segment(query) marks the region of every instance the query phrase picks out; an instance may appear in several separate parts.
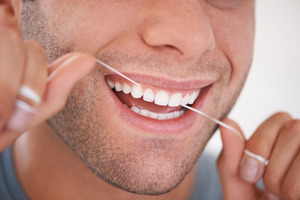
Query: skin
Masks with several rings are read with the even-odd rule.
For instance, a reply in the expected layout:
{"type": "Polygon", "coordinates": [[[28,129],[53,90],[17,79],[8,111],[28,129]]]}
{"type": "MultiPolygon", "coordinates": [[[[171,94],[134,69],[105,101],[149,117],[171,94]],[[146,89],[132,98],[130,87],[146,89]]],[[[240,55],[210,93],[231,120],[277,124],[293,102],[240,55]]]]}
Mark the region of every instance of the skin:
{"type": "MultiPolygon", "coordinates": [[[[187,199],[192,189],[194,173],[193,168],[205,145],[215,130],[215,124],[198,115],[194,124],[179,135],[154,134],[149,131],[139,129],[122,118],[111,104],[104,78],[109,72],[95,65],[93,57],[99,58],[126,73],[147,75],[180,82],[190,82],[207,78],[213,79],[214,83],[202,110],[214,118],[223,119],[234,104],[247,76],[252,60],[254,33],[254,0],[234,1],[132,1],[113,1],[45,0],[35,2],[24,1],[22,16],[20,1],[6,1],[1,12],[4,13],[0,25],[6,28],[1,31],[1,40],[10,42],[0,44],[7,50],[1,53],[2,59],[1,68],[10,77],[0,85],[5,89],[1,94],[1,121],[3,125],[0,137],[1,151],[15,139],[19,137],[13,146],[17,174],[21,184],[30,199],[86,199],[99,198],[104,196],[108,199],[187,199]],[[19,84],[28,84],[44,98],[37,113],[29,118],[30,122],[23,130],[30,130],[19,138],[21,131],[14,131],[9,123],[15,109],[13,103],[17,95],[19,84]],[[61,66],[65,67],[47,84],[46,77],[61,66]],[[21,59],[10,59],[5,53],[11,51],[21,59]],[[20,34],[27,40],[34,40],[38,42],[24,42],[20,34]],[[21,33],[18,29],[22,17],[21,33]],[[83,53],[66,54],[74,51],[83,53]],[[51,66],[47,70],[46,61],[51,66]],[[2,66],[15,66],[8,69],[2,66]]],[[[299,142],[294,142],[288,156],[278,153],[289,141],[283,135],[291,132],[299,137],[300,128],[299,121],[293,119],[287,114],[280,113],[263,123],[258,130],[246,143],[227,130],[221,129],[224,147],[219,159],[218,164],[225,199],[266,199],[269,193],[287,199],[298,199],[299,193],[296,189],[289,190],[298,186],[299,142]],[[254,179],[245,181],[240,164],[245,148],[270,160],[268,167],[254,179]],[[258,191],[253,184],[264,175],[266,191],[258,191]],[[275,163],[283,158],[288,159],[279,169],[275,163]],[[273,179],[273,174],[278,174],[277,179],[273,179]]],[[[225,122],[239,129],[238,125],[225,118],[225,122]]]]}

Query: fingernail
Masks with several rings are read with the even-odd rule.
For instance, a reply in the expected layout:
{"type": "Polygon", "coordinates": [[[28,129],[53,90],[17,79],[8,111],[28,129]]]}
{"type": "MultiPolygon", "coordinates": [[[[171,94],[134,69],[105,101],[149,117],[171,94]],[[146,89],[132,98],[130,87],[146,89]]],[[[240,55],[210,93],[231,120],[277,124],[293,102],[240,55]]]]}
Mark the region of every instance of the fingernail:
{"type": "Polygon", "coordinates": [[[264,164],[257,160],[246,155],[244,155],[240,166],[240,177],[246,181],[248,182],[252,182],[252,183],[256,182],[262,177],[264,169],[264,164]]]}
{"type": "Polygon", "coordinates": [[[267,193],[268,200],[279,200],[279,198],[271,193],[267,193]]]}
{"type": "Polygon", "coordinates": [[[25,130],[30,121],[34,115],[35,109],[23,101],[17,100],[16,103],[16,105],[12,115],[9,121],[8,120],[7,128],[12,131],[16,132],[20,132],[25,130]]]}

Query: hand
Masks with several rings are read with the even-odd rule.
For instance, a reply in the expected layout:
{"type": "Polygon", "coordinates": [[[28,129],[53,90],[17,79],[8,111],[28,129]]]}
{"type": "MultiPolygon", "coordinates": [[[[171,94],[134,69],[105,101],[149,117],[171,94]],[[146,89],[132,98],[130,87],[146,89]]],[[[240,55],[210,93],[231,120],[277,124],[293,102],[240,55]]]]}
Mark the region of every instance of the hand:
{"type": "Polygon", "coordinates": [[[45,53],[41,45],[33,41],[24,41],[19,30],[21,0],[14,0],[0,4],[0,152],[12,143],[22,133],[30,128],[35,126],[49,118],[63,108],[69,94],[75,83],[88,73],[95,64],[95,58],[81,53],[71,53],[60,58],[47,67],[45,53]],[[40,101],[34,101],[20,93],[20,88],[25,88],[21,86],[30,87],[36,95],[40,97],[40,101]],[[51,74],[56,74],[50,81],[47,81],[47,77],[51,74]]]}
{"type": "MultiPolygon", "coordinates": [[[[285,113],[277,113],[264,122],[255,132],[249,140],[245,142],[225,128],[221,128],[221,134],[223,142],[223,149],[218,161],[218,166],[224,197],[224,199],[233,200],[237,199],[250,200],[260,199],[271,200],[275,199],[296,200],[300,200],[300,120],[291,119],[291,116],[285,113]],[[262,162],[244,153],[245,149],[268,160],[267,166],[262,162]],[[263,177],[265,189],[263,191],[256,188],[255,183],[263,177]]],[[[222,121],[234,127],[242,133],[238,125],[233,120],[225,119],[222,121]]]]}

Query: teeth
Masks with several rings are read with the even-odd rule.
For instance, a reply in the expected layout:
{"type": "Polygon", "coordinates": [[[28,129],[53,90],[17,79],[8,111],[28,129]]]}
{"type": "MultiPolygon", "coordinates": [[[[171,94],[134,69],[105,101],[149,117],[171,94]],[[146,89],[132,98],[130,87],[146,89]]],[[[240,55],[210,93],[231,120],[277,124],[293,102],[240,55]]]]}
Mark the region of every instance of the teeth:
{"type": "MultiPolygon", "coordinates": [[[[110,88],[114,88],[118,92],[122,91],[126,94],[131,94],[133,98],[139,98],[143,97],[143,100],[147,102],[153,102],[157,105],[164,106],[176,107],[182,105],[193,104],[199,95],[201,91],[201,90],[193,92],[192,94],[187,94],[184,96],[180,93],[175,93],[170,96],[169,95],[167,91],[161,90],[154,94],[153,90],[149,88],[147,88],[143,91],[144,90],[140,87],[135,85],[131,86],[125,83],[123,85],[118,82],[113,83],[112,81],[107,81],[107,83],[110,88]]],[[[162,119],[165,116],[161,116],[162,119]]]]}
{"type": "Polygon", "coordinates": [[[122,85],[118,82],[116,82],[115,85],[115,90],[118,92],[122,91],[123,89],[122,85]]]}
{"type": "Polygon", "coordinates": [[[128,84],[124,83],[126,84],[123,84],[123,91],[126,95],[127,94],[131,93],[132,89],[131,88],[128,84]]]}
{"type": "Polygon", "coordinates": [[[112,89],[116,86],[113,85],[115,84],[110,81],[107,81],[108,86],[112,89]]]}
{"type": "Polygon", "coordinates": [[[170,97],[168,105],[171,107],[175,107],[179,106],[182,100],[182,94],[180,93],[176,93],[174,94],[170,97]]]}
{"type": "Polygon", "coordinates": [[[173,119],[174,117],[174,112],[170,113],[167,113],[167,114],[166,118],[169,119],[173,119]]]}
{"type": "Polygon", "coordinates": [[[149,117],[155,119],[157,119],[159,114],[158,113],[150,112],[149,117]]]}
{"type": "Polygon", "coordinates": [[[145,90],[143,96],[143,100],[149,102],[153,102],[154,100],[154,94],[152,90],[152,89],[149,88],[145,90]]]}
{"type": "Polygon", "coordinates": [[[136,113],[146,117],[149,117],[155,119],[161,120],[174,119],[179,117],[183,115],[184,113],[184,111],[182,110],[169,113],[158,113],[152,112],[148,110],[144,109],[139,109],[138,107],[134,106],[133,105],[130,109],[136,113]]]}
{"type": "Polygon", "coordinates": [[[190,97],[189,98],[189,104],[193,104],[194,102],[197,98],[200,92],[199,90],[198,92],[196,92],[192,93],[190,97]]]}
{"type": "Polygon", "coordinates": [[[158,117],[159,120],[166,120],[167,118],[167,114],[166,114],[162,113],[164,114],[159,114],[158,117]]]}
{"type": "Polygon", "coordinates": [[[189,103],[189,99],[190,95],[188,94],[182,98],[180,105],[187,105],[189,103]]]}
{"type": "Polygon", "coordinates": [[[176,118],[180,117],[180,111],[175,111],[174,114],[174,118],[176,118]]]}
{"type": "Polygon", "coordinates": [[[169,96],[167,92],[162,90],[160,91],[155,95],[155,99],[154,103],[161,106],[165,106],[168,105],[169,100],[169,96]]]}
{"type": "Polygon", "coordinates": [[[141,98],[143,95],[143,89],[141,87],[134,85],[132,88],[131,94],[133,98],[141,98]]]}
{"type": "Polygon", "coordinates": [[[145,109],[140,110],[140,113],[139,114],[143,116],[148,117],[150,113],[150,111],[145,109]]]}
{"type": "Polygon", "coordinates": [[[140,111],[140,109],[135,106],[133,106],[132,105],[131,110],[137,113],[138,115],[140,111]]]}

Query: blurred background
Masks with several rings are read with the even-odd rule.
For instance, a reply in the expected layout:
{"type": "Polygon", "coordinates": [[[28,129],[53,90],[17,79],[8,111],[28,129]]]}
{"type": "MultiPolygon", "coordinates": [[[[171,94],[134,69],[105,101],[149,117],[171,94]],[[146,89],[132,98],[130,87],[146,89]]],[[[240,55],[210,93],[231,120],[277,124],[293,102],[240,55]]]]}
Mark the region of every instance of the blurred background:
{"type": "MultiPolygon", "coordinates": [[[[300,0],[256,0],[256,36],[254,58],[252,68],[245,86],[234,108],[228,116],[240,125],[246,136],[248,138],[264,120],[277,111],[284,111],[288,112],[294,117],[300,119],[300,0]]],[[[218,154],[222,148],[222,144],[219,132],[213,136],[205,150],[210,153],[218,154]]]]}

